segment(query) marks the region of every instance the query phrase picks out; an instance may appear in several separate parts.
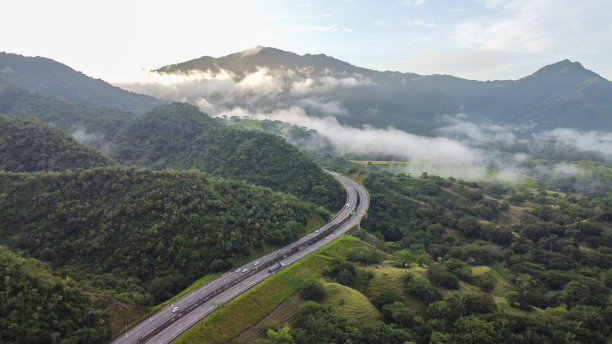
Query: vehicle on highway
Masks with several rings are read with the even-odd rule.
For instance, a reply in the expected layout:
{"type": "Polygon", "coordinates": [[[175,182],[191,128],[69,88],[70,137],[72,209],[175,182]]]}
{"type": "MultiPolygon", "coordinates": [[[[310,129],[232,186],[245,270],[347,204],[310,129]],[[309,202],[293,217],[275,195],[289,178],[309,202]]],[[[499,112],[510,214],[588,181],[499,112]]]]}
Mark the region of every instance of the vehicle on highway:
{"type": "Polygon", "coordinates": [[[244,273],[248,272],[248,268],[246,268],[241,271],[244,273]]]}
{"type": "Polygon", "coordinates": [[[241,268],[239,268],[234,272],[239,273],[241,270],[241,268]]]}
{"type": "Polygon", "coordinates": [[[261,262],[257,261],[254,263],[254,266],[258,266],[260,263],[261,262]]]}
{"type": "Polygon", "coordinates": [[[271,273],[275,272],[281,269],[284,265],[280,262],[278,264],[268,269],[268,272],[271,273]]]}
{"type": "Polygon", "coordinates": [[[314,233],[319,233],[319,229],[318,229],[314,231],[316,232],[314,233]]]}
{"type": "Polygon", "coordinates": [[[179,307],[174,307],[172,310],[173,313],[176,313],[179,309],[179,307]]]}
{"type": "Polygon", "coordinates": [[[300,245],[300,241],[298,241],[297,243],[296,241],[296,246],[299,245],[300,245]]]}

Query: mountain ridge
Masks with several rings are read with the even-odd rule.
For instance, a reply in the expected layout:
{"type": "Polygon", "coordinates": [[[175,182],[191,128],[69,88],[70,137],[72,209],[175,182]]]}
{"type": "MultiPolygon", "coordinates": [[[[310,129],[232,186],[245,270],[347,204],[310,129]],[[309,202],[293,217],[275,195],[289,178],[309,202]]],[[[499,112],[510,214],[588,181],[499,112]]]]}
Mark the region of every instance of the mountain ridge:
{"type": "Polygon", "coordinates": [[[514,80],[477,81],[446,75],[420,75],[412,73],[372,70],[356,66],[323,54],[299,54],[268,47],[258,47],[216,58],[207,56],[159,68],[155,71],[164,74],[188,74],[194,71],[216,74],[223,72],[229,74],[235,82],[249,81],[253,72],[276,81],[277,93],[262,95],[245,102],[244,97],[225,99],[216,94],[187,96],[188,102],[197,103],[199,97],[212,100],[213,107],[229,108],[236,106],[252,112],[272,112],[271,109],[301,105],[308,114],[320,117],[334,116],[343,124],[354,126],[370,125],[381,128],[392,126],[404,130],[421,134],[433,134],[440,125],[439,118],[461,112],[467,114],[469,120],[497,124],[529,124],[544,129],[569,126],[581,130],[593,130],[612,127],[612,83],[598,74],[583,67],[580,62],[573,62],[567,59],[544,66],[528,76],[514,80]],[[329,105],[335,112],[326,112],[322,105],[329,105]],[[296,92],[297,86],[304,88],[305,92],[296,92]],[[314,96],[319,104],[312,105],[314,96]],[[327,87],[332,81],[335,87],[327,87]],[[352,83],[342,83],[350,79],[352,83]]]}
{"type": "Polygon", "coordinates": [[[46,97],[97,106],[115,107],[123,110],[141,112],[149,109],[164,102],[149,96],[133,93],[112,85],[100,79],[92,78],[64,64],[45,57],[31,57],[4,52],[0,52],[0,82],[9,81],[16,86],[46,97]]]}

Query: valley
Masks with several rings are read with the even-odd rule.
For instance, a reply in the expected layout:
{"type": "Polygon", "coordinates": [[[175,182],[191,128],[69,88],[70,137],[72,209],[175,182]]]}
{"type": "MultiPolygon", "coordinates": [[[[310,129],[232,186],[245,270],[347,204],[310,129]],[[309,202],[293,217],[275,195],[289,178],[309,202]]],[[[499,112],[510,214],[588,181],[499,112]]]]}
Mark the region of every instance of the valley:
{"type": "Polygon", "coordinates": [[[326,55],[297,54],[273,48],[261,47],[216,58],[207,56],[149,71],[154,78],[113,86],[49,59],[0,53],[0,261],[5,277],[0,292],[0,341],[10,343],[477,343],[609,343],[612,331],[612,174],[610,118],[612,88],[609,81],[576,62],[561,60],[518,80],[476,81],[449,76],[380,71],[359,67],[326,55]]]}

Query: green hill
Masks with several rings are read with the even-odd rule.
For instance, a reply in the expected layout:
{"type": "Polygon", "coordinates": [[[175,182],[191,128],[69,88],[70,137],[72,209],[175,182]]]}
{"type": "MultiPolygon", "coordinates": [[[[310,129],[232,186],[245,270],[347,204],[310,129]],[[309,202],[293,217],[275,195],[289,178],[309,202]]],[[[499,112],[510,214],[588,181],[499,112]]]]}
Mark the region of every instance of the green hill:
{"type": "Polygon", "coordinates": [[[67,133],[73,133],[79,130],[88,135],[87,143],[97,148],[103,147],[129,118],[133,117],[133,113],[107,107],[102,107],[49,98],[35,94],[25,89],[17,87],[0,79],[0,112],[10,117],[19,117],[32,118],[55,126],[67,133]]]}
{"type": "Polygon", "coordinates": [[[294,197],[244,183],[208,177],[197,171],[177,172],[158,172],[121,168],[99,168],[99,169],[60,173],[16,173],[0,172],[0,243],[49,263],[56,273],[86,280],[99,290],[110,290],[115,294],[144,305],[167,299],[206,273],[227,269],[254,252],[264,250],[267,246],[285,243],[304,233],[307,222],[315,214],[314,205],[300,202],[294,197]]]}
{"type": "Polygon", "coordinates": [[[28,57],[15,54],[0,52],[0,82],[8,81],[20,88],[28,90],[36,94],[54,99],[86,104],[101,107],[109,107],[131,111],[145,111],[165,102],[154,98],[126,91],[98,79],[94,79],[74,70],[67,66],[50,59],[41,57],[28,57]]]}
{"type": "Polygon", "coordinates": [[[122,164],[153,168],[159,170],[170,168],[181,170],[195,168],[223,177],[245,180],[251,183],[269,187],[274,190],[293,194],[304,200],[313,202],[331,210],[339,209],[344,201],[344,192],[340,185],[330,176],[324,173],[314,161],[278,136],[265,133],[222,126],[200,111],[194,106],[176,103],[157,107],[143,116],[136,119],[123,128],[112,142],[110,155],[122,164]]]}
{"type": "Polygon", "coordinates": [[[72,138],[56,128],[32,119],[10,118],[0,114],[0,170],[19,172],[36,171],[59,171],[69,169],[84,169],[111,165],[112,161],[92,148],[81,145],[72,138]]]}
{"type": "Polygon", "coordinates": [[[34,259],[24,259],[11,252],[8,248],[0,246],[0,269],[3,273],[3,282],[0,286],[0,293],[2,300],[0,304],[0,340],[4,343],[90,343],[101,342],[109,337],[110,333],[107,319],[89,296],[84,293],[69,279],[64,280],[50,274],[42,263],[34,259]]]}

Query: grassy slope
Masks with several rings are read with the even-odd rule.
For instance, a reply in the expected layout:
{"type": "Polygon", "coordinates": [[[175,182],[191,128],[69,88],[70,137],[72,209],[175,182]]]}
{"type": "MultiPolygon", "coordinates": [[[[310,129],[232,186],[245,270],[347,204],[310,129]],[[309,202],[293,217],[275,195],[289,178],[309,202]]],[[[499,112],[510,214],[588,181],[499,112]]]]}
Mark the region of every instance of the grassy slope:
{"type": "Polygon", "coordinates": [[[350,236],[343,237],[316,253],[307,257],[299,262],[288,267],[233,300],[179,337],[175,343],[225,343],[253,325],[292,295],[307,281],[320,275],[329,261],[336,257],[343,257],[349,249],[353,247],[360,240],[350,236]]]}
{"type": "Polygon", "coordinates": [[[337,283],[325,283],[324,286],[327,293],[327,296],[323,303],[332,305],[337,313],[353,321],[358,324],[365,324],[380,319],[380,313],[372,304],[367,297],[356,290],[337,283]]]}

